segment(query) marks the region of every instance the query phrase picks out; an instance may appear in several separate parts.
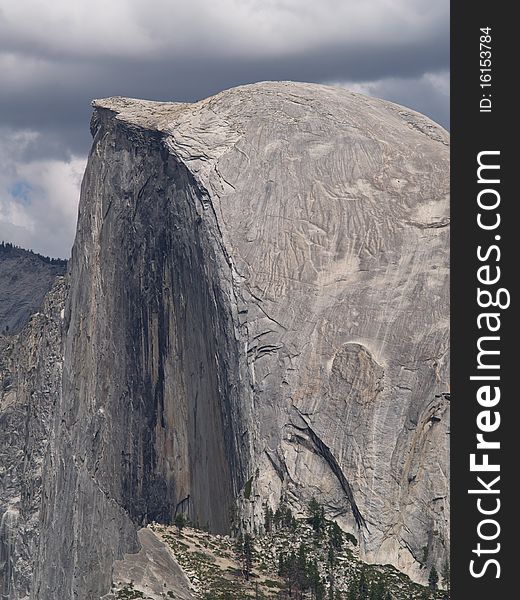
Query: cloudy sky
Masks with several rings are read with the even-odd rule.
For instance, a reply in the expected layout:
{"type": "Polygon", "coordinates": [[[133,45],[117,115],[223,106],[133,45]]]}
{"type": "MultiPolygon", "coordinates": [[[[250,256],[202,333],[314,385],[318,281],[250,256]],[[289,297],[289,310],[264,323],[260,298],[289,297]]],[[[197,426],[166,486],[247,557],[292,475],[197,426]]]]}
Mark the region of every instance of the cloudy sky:
{"type": "Polygon", "coordinates": [[[80,183],[90,143],[89,124],[91,98],[119,95],[160,100],[194,101],[235,85],[263,80],[295,80],[334,84],[403,104],[426,114],[447,128],[449,116],[449,0],[171,0],[0,0],[0,238],[48,255],[68,258],[73,240],[80,183]]]}

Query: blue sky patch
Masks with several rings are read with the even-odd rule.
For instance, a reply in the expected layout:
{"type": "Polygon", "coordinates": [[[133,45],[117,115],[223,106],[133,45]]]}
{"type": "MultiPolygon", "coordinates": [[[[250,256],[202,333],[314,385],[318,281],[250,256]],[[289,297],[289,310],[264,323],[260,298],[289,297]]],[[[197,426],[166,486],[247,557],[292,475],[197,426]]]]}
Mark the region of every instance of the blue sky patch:
{"type": "Polygon", "coordinates": [[[16,182],[9,188],[9,192],[13,199],[24,205],[31,205],[31,198],[32,186],[26,181],[20,180],[16,182]]]}

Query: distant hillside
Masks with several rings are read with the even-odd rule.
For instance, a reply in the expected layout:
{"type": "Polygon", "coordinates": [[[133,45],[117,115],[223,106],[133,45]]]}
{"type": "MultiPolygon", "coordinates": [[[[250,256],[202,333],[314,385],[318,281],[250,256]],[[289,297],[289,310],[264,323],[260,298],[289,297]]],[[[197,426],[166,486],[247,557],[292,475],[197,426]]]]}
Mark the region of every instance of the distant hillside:
{"type": "Polygon", "coordinates": [[[23,326],[31,314],[38,311],[46,294],[52,286],[56,277],[65,274],[67,264],[67,260],[49,258],[18,247],[10,243],[0,242],[0,334],[10,334],[17,333],[23,326]]]}

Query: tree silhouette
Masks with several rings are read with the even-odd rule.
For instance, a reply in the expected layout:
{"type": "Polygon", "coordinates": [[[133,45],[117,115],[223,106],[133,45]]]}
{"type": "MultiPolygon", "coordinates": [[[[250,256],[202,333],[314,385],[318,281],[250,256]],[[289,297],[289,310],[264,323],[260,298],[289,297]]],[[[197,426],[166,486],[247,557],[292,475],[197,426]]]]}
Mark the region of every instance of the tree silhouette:
{"type": "Polygon", "coordinates": [[[329,531],[329,535],[330,543],[335,550],[340,551],[343,546],[343,532],[339,526],[336,522],[332,522],[329,531]]]}
{"type": "Polygon", "coordinates": [[[179,537],[182,533],[182,529],[187,525],[185,516],[181,513],[177,513],[175,516],[174,520],[174,524],[177,528],[179,537]]]}
{"type": "Polygon", "coordinates": [[[250,579],[252,568],[253,562],[254,548],[253,537],[248,533],[246,533],[243,540],[242,547],[242,555],[243,571],[245,579],[248,580],[250,579]]]}
{"type": "Polygon", "coordinates": [[[450,564],[448,560],[446,560],[443,566],[442,573],[442,577],[444,586],[448,591],[450,588],[450,581],[451,577],[450,568],[450,564]]]}
{"type": "Polygon", "coordinates": [[[272,531],[273,525],[273,517],[274,517],[272,509],[268,506],[266,508],[265,515],[264,526],[266,533],[268,533],[272,531]]]}
{"type": "Polygon", "coordinates": [[[324,531],[326,522],[325,518],[324,507],[320,505],[314,497],[313,497],[309,503],[308,507],[310,515],[308,519],[309,524],[310,524],[315,532],[320,536],[324,531]]]}
{"type": "Polygon", "coordinates": [[[439,577],[436,569],[433,565],[430,571],[428,579],[429,587],[432,589],[436,589],[439,579],[439,577]]]}
{"type": "Polygon", "coordinates": [[[358,600],[369,600],[369,588],[364,568],[361,573],[358,585],[358,600]]]}

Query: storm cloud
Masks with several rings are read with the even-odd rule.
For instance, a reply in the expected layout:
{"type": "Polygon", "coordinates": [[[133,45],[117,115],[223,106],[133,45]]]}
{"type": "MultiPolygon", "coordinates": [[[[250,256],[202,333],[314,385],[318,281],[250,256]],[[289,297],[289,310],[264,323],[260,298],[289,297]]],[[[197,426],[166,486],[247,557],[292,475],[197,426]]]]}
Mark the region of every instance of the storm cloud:
{"type": "Polygon", "coordinates": [[[426,114],[448,127],[449,1],[432,2],[424,0],[195,0],[186,3],[173,0],[59,0],[43,3],[37,0],[19,0],[0,7],[0,237],[49,255],[69,256],[74,230],[80,180],[90,142],[89,125],[91,98],[119,95],[161,100],[194,101],[235,85],[264,80],[296,80],[335,84],[397,102],[426,114]]]}

